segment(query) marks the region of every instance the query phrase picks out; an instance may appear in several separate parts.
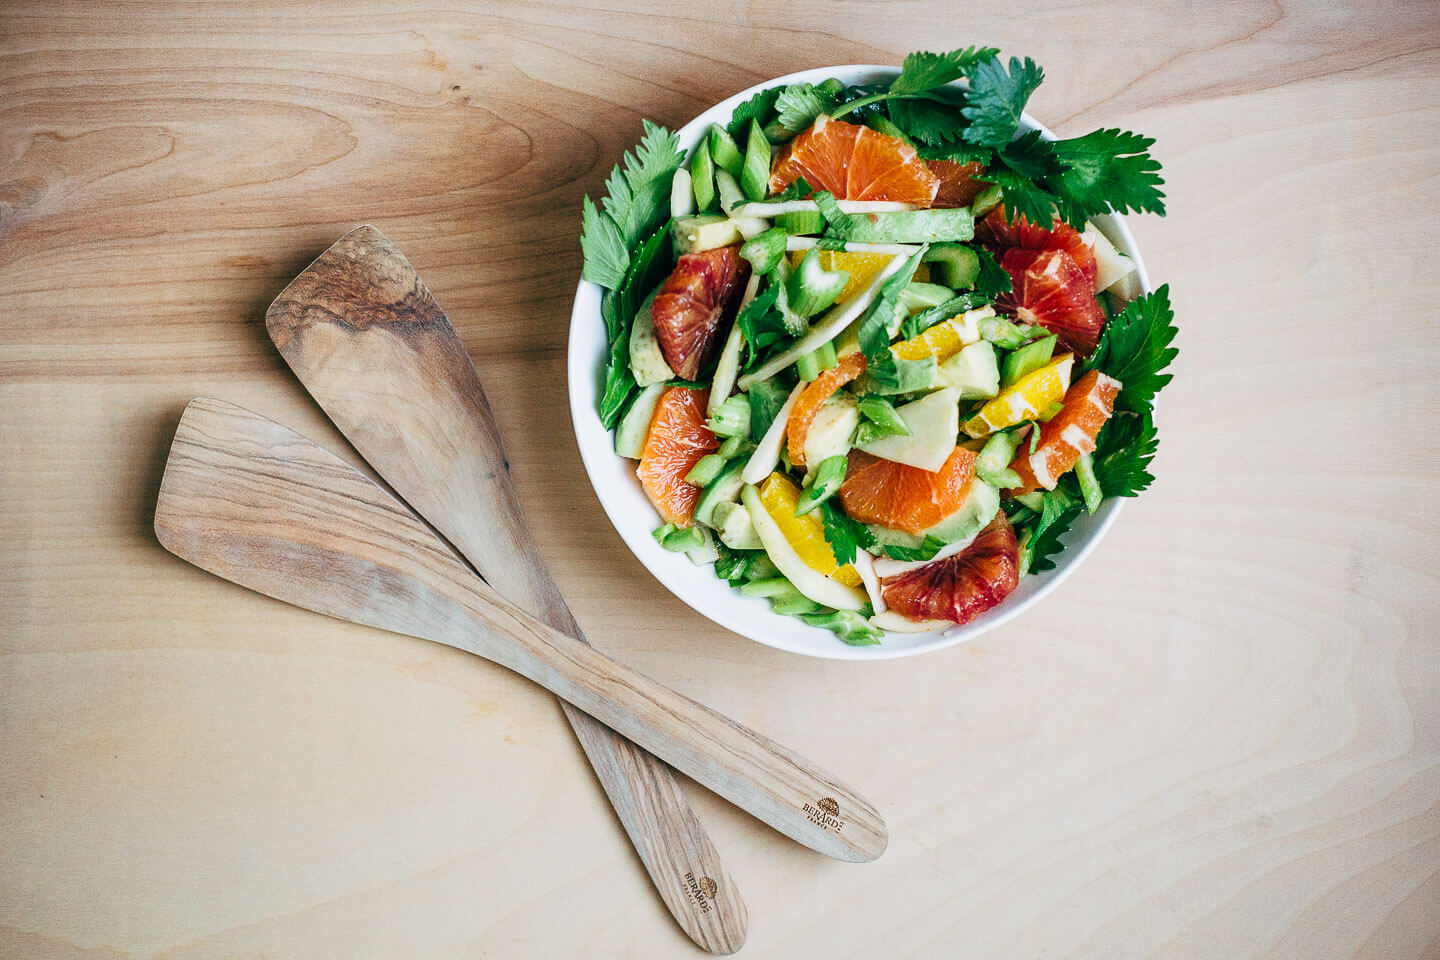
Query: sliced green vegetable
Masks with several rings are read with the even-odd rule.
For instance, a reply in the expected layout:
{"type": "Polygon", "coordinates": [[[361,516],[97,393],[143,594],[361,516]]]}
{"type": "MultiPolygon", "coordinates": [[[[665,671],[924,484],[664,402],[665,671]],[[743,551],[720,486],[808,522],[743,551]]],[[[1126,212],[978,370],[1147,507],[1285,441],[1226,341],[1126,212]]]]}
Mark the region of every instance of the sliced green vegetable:
{"type": "Polygon", "coordinates": [[[726,465],[726,459],[715,454],[708,454],[697,461],[684,478],[685,482],[698,487],[705,487],[714,481],[719,475],[726,465]]]}
{"type": "Polygon", "coordinates": [[[771,146],[759,123],[752,119],[748,135],[742,169],[739,178],[742,191],[747,198],[753,200],[762,200],[766,197],[771,163],[771,146]]]}
{"type": "Polygon", "coordinates": [[[770,599],[772,610],[779,615],[789,616],[812,615],[821,612],[824,608],[819,604],[803,596],[797,590],[794,596],[787,595],[770,599]]]}
{"type": "Polygon", "coordinates": [[[761,552],[751,558],[747,566],[746,573],[747,580],[766,579],[781,576],[779,569],[765,553],[761,552]]]}
{"type": "Polygon", "coordinates": [[[941,283],[954,289],[973,289],[978,278],[980,267],[979,256],[974,250],[964,244],[954,243],[937,243],[930,246],[922,261],[932,263],[932,276],[941,283]]]}
{"type": "Polygon", "coordinates": [[[1092,453],[1082,453],[1075,466],[1074,470],[1087,511],[1092,514],[1098,509],[1103,498],[1103,493],[1095,474],[1092,453]]]}
{"type": "Polygon", "coordinates": [[[998,431],[992,435],[976,457],[974,469],[977,477],[1001,489],[1019,487],[1023,480],[1008,466],[1013,460],[1020,441],[1017,430],[998,431]]]}
{"type": "Polygon", "coordinates": [[[755,445],[747,436],[737,435],[728,438],[724,441],[716,452],[720,456],[729,459],[745,455],[753,451],[755,445]]]}
{"type": "Polygon", "coordinates": [[[787,234],[783,228],[773,227],[746,241],[740,250],[740,255],[750,263],[754,274],[762,276],[770,273],[785,255],[787,234]]]}
{"type": "Polygon", "coordinates": [[[905,315],[935,308],[954,299],[955,291],[943,285],[912,280],[899,294],[897,302],[901,314],[905,315]]]}
{"type": "Polygon", "coordinates": [[[700,528],[694,526],[683,528],[667,523],[653,530],[651,534],[664,549],[675,552],[683,552],[704,547],[706,543],[706,537],[700,528]]]}
{"type": "Polygon", "coordinates": [[[1009,350],[1017,349],[1035,336],[1046,332],[1044,328],[1034,324],[1019,324],[999,316],[985,317],[979,321],[979,331],[982,338],[999,348],[1009,350]]]}
{"type": "Polygon", "coordinates": [[[1002,363],[1001,376],[1001,387],[1006,387],[1014,383],[1022,377],[1046,365],[1051,360],[1057,340],[1056,335],[1051,335],[1022,346],[1005,355],[1002,363]]]}
{"type": "Polygon", "coordinates": [[[804,381],[813,381],[822,371],[834,368],[838,364],[833,343],[826,343],[814,351],[799,358],[796,363],[796,370],[800,379],[804,381]]]}
{"type": "Polygon", "coordinates": [[[961,399],[968,400],[991,398],[998,394],[1000,387],[1000,372],[996,349],[989,341],[981,340],[964,347],[954,356],[941,363],[937,375],[937,381],[959,389],[961,399]]]}
{"type": "Polygon", "coordinates": [[[782,576],[776,576],[764,579],[753,579],[739,587],[741,595],[768,598],[782,596],[792,591],[798,593],[788,579],[782,576]]]}
{"type": "Polygon", "coordinates": [[[831,611],[822,613],[800,615],[800,619],[810,625],[830,630],[845,643],[854,646],[880,645],[884,633],[855,611],[831,611]]]}
{"type": "Polygon", "coordinates": [[[745,461],[735,460],[724,466],[718,476],[706,485],[697,502],[694,515],[695,521],[711,526],[718,526],[716,517],[721,506],[737,499],[743,482],[741,478],[745,461]]]}
{"type": "Polygon", "coordinates": [[[826,500],[838,491],[845,478],[847,463],[847,458],[841,455],[827,458],[818,465],[813,476],[800,495],[795,513],[796,517],[808,514],[817,508],[826,500]]]}
{"type": "Polygon", "coordinates": [[[807,252],[794,272],[788,277],[785,288],[790,308],[801,317],[810,317],[830,307],[836,300],[849,281],[849,272],[842,270],[826,271],[820,265],[818,257],[819,247],[813,247],[807,252]]]}
{"type": "Polygon", "coordinates": [[[909,435],[910,430],[898,413],[893,403],[883,396],[869,395],[859,399],[859,411],[867,420],[877,426],[881,432],[870,439],[877,439],[881,436],[896,435],[909,435]]]}
{"type": "Polygon", "coordinates": [[[744,202],[743,192],[735,176],[724,170],[717,170],[715,175],[716,185],[720,206],[727,216],[744,202]]]}
{"type": "Polygon", "coordinates": [[[711,520],[711,524],[716,530],[722,543],[733,549],[763,549],[763,545],[755,531],[747,509],[741,504],[729,500],[718,503],[714,508],[711,520]]]}
{"type": "Polygon", "coordinates": [[[974,221],[970,210],[966,208],[917,210],[863,215],[853,215],[842,212],[832,194],[822,191],[815,194],[815,201],[829,224],[828,234],[838,240],[868,242],[921,243],[941,241],[968,241],[974,236],[974,221]]]}
{"type": "Polygon", "coordinates": [[[715,167],[728,173],[732,177],[739,177],[743,168],[744,158],[737,144],[727,131],[717,125],[711,127],[709,139],[709,149],[715,167]]]}
{"type": "Polygon", "coordinates": [[[777,214],[774,218],[774,223],[790,235],[796,235],[819,234],[824,230],[826,221],[818,210],[807,210],[777,214]]]}
{"type": "Polygon", "coordinates": [[[978,220],[992,211],[1002,200],[1002,189],[999,184],[990,184],[978,195],[972,203],[971,208],[974,218],[978,220]]]}
{"type": "Polygon", "coordinates": [[[712,432],[721,437],[731,437],[748,435],[750,427],[751,408],[749,398],[743,394],[737,394],[726,399],[709,419],[706,424],[712,432]]]}
{"type": "Polygon", "coordinates": [[[716,196],[714,178],[714,166],[708,139],[701,141],[694,150],[690,162],[691,188],[698,213],[710,212],[716,203],[716,196]]]}
{"type": "Polygon", "coordinates": [[[867,373],[856,384],[866,392],[893,396],[927,390],[936,385],[938,377],[938,365],[934,356],[929,356],[918,360],[908,360],[899,357],[893,360],[894,376],[888,380],[883,381],[867,373]]]}

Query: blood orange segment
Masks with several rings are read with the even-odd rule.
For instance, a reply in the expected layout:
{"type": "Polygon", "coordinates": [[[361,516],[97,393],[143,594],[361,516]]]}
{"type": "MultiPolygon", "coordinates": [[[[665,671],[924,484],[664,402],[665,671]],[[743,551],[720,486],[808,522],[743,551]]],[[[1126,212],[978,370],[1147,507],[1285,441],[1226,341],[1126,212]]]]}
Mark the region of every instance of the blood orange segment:
{"type": "Polygon", "coordinates": [[[1018,545],[1013,529],[1002,511],[997,511],[995,518],[964,551],[920,568],[881,581],[882,596],[888,608],[915,620],[946,620],[963,625],[1003,601],[1018,585],[1018,545]]]}
{"type": "Polygon", "coordinates": [[[846,513],[853,519],[915,534],[930,528],[963,507],[974,475],[975,453],[958,445],[938,471],[933,472],[879,458],[859,450],[851,450],[848,456],[847,473],[838,495],[846,513]]]}
{"type": "Polygon", "coordinates": [[[1083,357],[1094,350],[1106,319],[1105,313],[1095,296],[1093,278],[1088,278],[1067,251],[1012,248],[1004,254],[1000,262],[1012,279],[1013,290],[996,302],[999,308],[1012,311],[1020,321],[1039,324],[1057,335],[1066,348],[1083,357]]]}
{"type": "Polygon", "coordinates": [[[985,171],[984,165],[978,162],[962,162],[941,159],[927,161],[928,168],[939,179],[939,187],[932,206],[936,208],[950,208],[967,207],[991,184],[974,178],[985,171]]]}
{"type": "Polygon", "coordinates": [[[777,193],[802,176],[813,189],[830,191],[837,199],[907,202],[922,207],[930,207],[941,182],[912,147],[900,139],[883,134],[868,127],[832,120],[822,115],[811,127],[798,135],[777,157],[769,183],[770,193],[777,193]]]}
{"type": "Polygon", "coordinates": [[[998,248],[1002,251],[1015,248],[1030,250],[1062,250],[1069,254],[1089,280],[1093,294],[1098,267],[1094,252],[1075,229],[1057,218],[1049,230],[1033,224],[1022,215],[1013,223],[1009,222],[1002,204],[985,217],[977,228],[977,237],[989,245],[998,248]]]}
{"type": "Polygon", "coordinates": [[[690,526],[701,490],[683,480],[686,475],[702,457],[718,448],[718,440],[706,425],[706,405],[708,390],[670,386],[659,397],[637,471],[642,487],[664,521],[681,526],[690,526]]]}
{"type": "Polygon", "coordinates": [[[863,582],[852,564],[838,565],[831,548],[824,535],[823,526],[816,513],[795,516],[801,491],[791,480],[779,473],[773,473],[761,483],[758,492],[760,501],[787,540],[807,566],[848,586],[860,586],[863,582]]]}
{"type": "Polygon", "coordinates": [[[1061,412],[1041,426],[1040,438],[1034,453],[1030,453],[1029,443],[1024,441],[1011,467],[1023,480],[1022,488],[1011,492],[1019,494],[1030,493],[1038,488],[1053,489],[1061,476],[1073,468],[1082,454],[1094,451],[1098,432],[1112,414],[1114,401],[1122,386],[1120,381],[1092,369],[1080,377],[1066,392],[1061,412]]]}
{"type": "Polygon", "coordinates": [[[678,377],[694,380],[719,343],[718,333],[722,319],[734,311],[749,275],[749,263],[738,255],[738,247],[731,246],[680,256],[674,269],[656,294],[651,309],[655,332],[666,360],[678,377]]]}
{"type": "Polygon", "coordinates": [[[800,467],[805,466],[804,443],[811,425],[823,403],[845,384],[859,377],[867,369],[864,354],[854,353],[841,358],[836,367],[823,371],[801,391],[790,413],[786,427],[786,436],[791,464],[800,467]]]}

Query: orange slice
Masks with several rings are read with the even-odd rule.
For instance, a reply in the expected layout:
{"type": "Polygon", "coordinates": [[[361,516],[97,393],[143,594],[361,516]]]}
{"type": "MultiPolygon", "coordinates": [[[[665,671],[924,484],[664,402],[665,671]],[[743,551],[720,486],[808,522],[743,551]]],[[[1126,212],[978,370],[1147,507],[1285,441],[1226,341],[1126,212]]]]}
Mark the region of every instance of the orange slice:
{"type": "Polygon", "coordinates": [[[1122,388],[1119,381],[1092,369],[1080,377],[1066,392],[1061,412],[1041,426],[1039,443],[1033,454],[1029,452],[1029,442],[1023,442],[1011,467],[1022,479],[1024,485],[1013,493],[1029,493],[1039,488],[1054,489],[1060,477],[1075,466],[1082,454],[1095,451],[1097,434],[1113,413],[1114,400],[1122,388]]]}
{"type": "Polygon", "coordinates": [[[795,513],[801,491],[790,479],[779,473],[773,473],[758,487],[760,501],[790,544],[807,566],[848,586],[857,587],[863,583],[853,565],[839,566],[823,531],[823,525],[817,512],[797,517],[795,513]]]}
{"type": "Polygon", "coordinates": [[[864,354],[852,353],[840,359],[836,367],[823,371],[801,391],[790,413],[786,427],[786,436],[791,464],[799,467],[805,466],[804,445],[807,434],[821,406],[845,384],[859,377],[867,369],[864,354]]]}
{"type": "Polygon", "coordinates": [[[838,493],[846,513],[853,519],[915,534],[930,528],[958,510],[964,505],[974,473],[975,453],[958,445],[937,472],[932,472],[876,457],[859,450],[852,450],[849,454],[846,477],[838,493]]]}
{"type": "Polygon", "coordinates": [[[928,208],[934,199],[941,182],[912,147],[900,139],[883,134],[868,127],[832,120],[822,115],[810,128],[800,133],[777,157],[769,183],[770,193],[777,193],[802,176],[814,190],[827,190],[839,199],[905,202],[928,208]]]}
{"type": "Polygon", "coordinates": [[[659,397],[637,471],[642,487],[665,522],[689,527],[701,490],[687,482],[683,479],[698,460],[718,447],[718,441],[706,425],[706,404],[709,391],[670,386],[659,397]]]}

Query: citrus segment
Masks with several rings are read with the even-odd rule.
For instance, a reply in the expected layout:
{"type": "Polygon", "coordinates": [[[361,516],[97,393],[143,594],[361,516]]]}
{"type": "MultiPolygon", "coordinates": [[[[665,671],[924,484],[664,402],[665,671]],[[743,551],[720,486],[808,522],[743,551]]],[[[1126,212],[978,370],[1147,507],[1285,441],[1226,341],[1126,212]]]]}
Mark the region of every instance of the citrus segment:
{"type": "Polygon", "coordinates": [[[836,366],[822,372],[802,390],[790,412],[786,427],[786,436],[790,460],[794,466],[805,467],[804,447],[806,436],[821,406],[828,399],[845,384],[859,377],[866,370],[866,360],[862,353],[852,353],[840,359],[836,366]]]}
{"type": "Polygon", "coordinates": [[[718,332],[722,319],[735,310],[749,276],[750,266],[738,253],[738,247],[732,246],[681,255],[673,271],[656,293],[650,311],[655,333],[666,361],[677,376],[693,381],[719,344],[718,332]]]}
{"type": "Polygon", "coordinates": [[[1013,529],[1002,511],[997,511],[995,518],[966,549],[950,557],[881,581],[881,592],[887,608],[915,620],[945,620],[959,624],[967,623],[1004,600],[1018,585],[1018,545],[1013,529]]]}
{"type": "Polygon", "coordinates": [[[941,159],[927,161],[928,168],[939,179],[939,187],[932,205],[937,208],[954,208],[970,206],[979,194],[992,184],[974,178],[985,171],[984,165],[978,162],[962,162],[941,159]]]}
{"type": "MultiPolygon", "coordinates": [[[[817,253],[816,258],[821,269],[828,272],[842,270],[849,274],[849,280],[836,299],[836,303],[843,303],[868,286],[879,272],[887,266],[893,258],[891,254],[841,251],[821,249],[817,253]]],[[[807,251],[799,250],[788,253],[790,269],[796,269],[807,251]]]]}
{"type": "Polygon", "coordinates": [[[977,324],[966,322],[963,314],[946,320],[929,328],[913,338],[895,344],[890,348],[897,358],[912,361],[933,357],[939,362],[943,362],[956,354],[965,346],[979,339],[977,324]]]}
{"type": "Polygon", "coordinates": [[[1011,466],[1023,481],[1021,489],[1011,491],[1018,494],[1030,493],[1038,488],[1054,489],[1059,477],[1074,467],[1082,454],[1095,451],[1097,434],[1113,412],[1114,401],[1121,388],[1120,381],[1092,369],[1081,376],[1066,392],[1060,413],[1042,425],[1038,445],[1032,454],[1028,443],[1023,443],[1011,466]]]}
{"type": "Polygon", "coordinates": [[[701,490],[687,482],[683,479],[701,458],[719,447],[718,441],[706,425],[706,405],[708,390],[670,386],[661,394],[656,406],[637,471],[643,489],[665,522],[689,527],[701,490]]]}
{"type": "Polygon", "coordinates": [[[1067,252],[1059,250],[1029,250],[1017,248],[1006,251],[1000,262],[1011,278],[1013,289],[996,303],[1003,309],[1009,309],[1023,322],[1039,324],[1057,335],[1064,346],[1081,356],[1086,356],[1095,348],[1106,319],[1105,313],[1094,294],[1092,281],[1088,279],[1067,252]]]}
{"type": "Polygon", "coordinates": [[[1069,377],[1074,358],[1072,354],[1064,354],[1043,367],[1028,374],[1002,390],[970,419],[963,424],[964,431],[972,437],[981,437],[1035,417],[1047,410],[1050,405],[1063,398],[1069,385],[1069,377]]]}
{"type": "Polygon", "coordinates": [[[984,218],[977,228],[977,235],[983,242],[1003,250],[1015,248],[1030,250],[1061,250],[1069,254],[1088,279],[1093,293],[1098,267],[1093,249],[1085,242],[1080,233],[1057,217],[1049,230],[1033,224],[1022,215],[1013,224],[1008,220],[1002,204],[984,218]]]}
{"type": "Polygon", "coordinates": [[[830,191],[837,199],[906,202],[922,207],[930,206],[939,187],[939,181],[913,147],[903,141],[867,127],[834,120],[822,115],[778,154],[769,183],[770,194],[778,193],[801,176],[813,189],[830,191]]]}
{"type": "Polygon", "coordinates": [[[852,564],[839,566],[824,535],[823,525],[816,513],[795,516],[801,491],[790,479],[779,473],[772,473],[758,488],[759,500],[793,549],[810,568],[848,586],[859,587],[863,582],[852,564]]]}
{"type": "Polygon", "coordinates": [[[963,507],[974,475],[975,453],[958,445],[937,472],[932,472],[877,457],[859,450],[849,452],[846,477],[838,493],[846,513],[853,519],[915,534],[934,526],[963,507]]]}

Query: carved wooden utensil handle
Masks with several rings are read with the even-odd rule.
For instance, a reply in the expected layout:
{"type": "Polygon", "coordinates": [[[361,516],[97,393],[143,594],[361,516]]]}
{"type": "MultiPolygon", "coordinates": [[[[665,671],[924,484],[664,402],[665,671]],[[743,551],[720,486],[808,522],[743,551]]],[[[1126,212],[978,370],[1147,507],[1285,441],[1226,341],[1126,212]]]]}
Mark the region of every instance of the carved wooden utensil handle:
{"type": "Polygon", "coordinates": [[[870,861],[884,852],[888,834],[876,809],[853,790],[784,747],[610,659],[519,610],[480,581],[440,539],[376,484],[337,458],[284,427],[226,402],[202,399],[191,402],[178,428],[162,482],[155,522],[158,539],[168,550],[204,569],[268,595],[333,616],[439,642],[486,657],[528,677],[796,841],[842,861],[870,861]]]}
{"type": "MultiPolygon", "coordinates": [[[[500,437],[474,364],[433,296],[399,248],[372,226],[361,226],[339,240],[287,286],[266,313],[267,331],[292,370],[353,446],[406,503],[441,532],[499,594],[563,634],[585,641],[526,526],[500,437]]],[[[575,732],[661,897],[686,933],[711,953],[732,953],[744,943],[748,922],[745,905],[669,767],[572,705],[562,704],[575,732]]]]}

